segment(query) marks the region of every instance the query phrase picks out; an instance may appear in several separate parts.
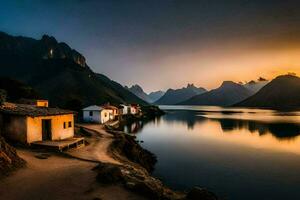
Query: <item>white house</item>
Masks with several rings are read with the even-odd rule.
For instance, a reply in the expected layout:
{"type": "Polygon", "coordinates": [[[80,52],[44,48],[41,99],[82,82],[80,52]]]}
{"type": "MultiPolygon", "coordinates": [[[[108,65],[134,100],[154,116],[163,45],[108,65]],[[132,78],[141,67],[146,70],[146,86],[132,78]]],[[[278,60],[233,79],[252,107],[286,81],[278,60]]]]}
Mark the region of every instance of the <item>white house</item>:
{"type": "Polygon", "coordinates": [[[88,107],[87,107],[83,109],[83,121],[85,122],[100,123],[102,124],[110,120],[111,110],[107,109],[106,109],[103,107],[95,105],[93,105],[88,107]]]}
{"type": "Polygon", "coordinates": [[[119,106],[123,107],[122,110],[122,114],[125,115],[130,114],[130,106],[122,104],[119,106]]]}

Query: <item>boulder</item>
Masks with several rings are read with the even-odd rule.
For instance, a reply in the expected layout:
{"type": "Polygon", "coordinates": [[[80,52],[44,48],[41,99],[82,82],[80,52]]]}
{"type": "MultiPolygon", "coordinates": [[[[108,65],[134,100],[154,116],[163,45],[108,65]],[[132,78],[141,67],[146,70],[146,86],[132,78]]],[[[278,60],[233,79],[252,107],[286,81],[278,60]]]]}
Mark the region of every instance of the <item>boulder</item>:
{"type": "Polygon", "coordinates": [[[106,164],[100,164],[93,170],[96,170],[98,174],[97,175],[97,181],[101,183],[106,184],[118,183],[123,181],[123,176],[120,168],[114,165],[106,164]]]}

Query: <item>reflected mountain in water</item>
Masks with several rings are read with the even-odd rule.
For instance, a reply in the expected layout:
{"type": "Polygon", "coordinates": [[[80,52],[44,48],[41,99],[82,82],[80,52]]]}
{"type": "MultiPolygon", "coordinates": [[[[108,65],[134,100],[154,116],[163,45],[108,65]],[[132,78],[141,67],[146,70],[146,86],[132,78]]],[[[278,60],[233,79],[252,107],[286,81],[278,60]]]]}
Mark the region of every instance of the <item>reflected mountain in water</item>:
{"type": "Polygon", "coordinates": [[[292,123],[267,123],[255,121],[246,120],[228,119],[212,119],[219,122],[223,131],[225,132],[229,132],[235,130],[239,130],[246,129],[250,131],[252,133],[257,132],[261,135],[264,135],[270,133],[274,136],[279,139],[292,139],[297,136],[300,135],[300,127],[298,124],[292,123]]]}
{"type": "MultiPolygon", "coordinates": [[[[186,111],[184,110],[180,111],[168,111],[166,115],[161,118],[163,119],[158,118],[154,120],[145,122],[146,121],[137,121],[122,127],[120,129],[128,133],[137,133],[147,124],[151,123],[158,124],[162,120],[170,125],[181,124],[188,127],[186,129],[193,130],[197,124],[206,123],[212,121],[219,122],[220,126],[225,134],[235,130],[247,130],[252,133],[256,133],[257,132],[262,136],[267,134],[271,134],[278,139],[283,140],[288,140],[292,139],[300,134],[300,126],[298,123],[294,123],[273,121],[259,121],[242,119],[228,118],[229,115],[231,117],[235,114],[240,114],[244,112],[238,111],[233,112],[229,111],[221,111],[217,113],[225,118],[211,118],[210,114],[215,112],[191,111],[192,110],[186,111]]],[[[280,113],[276,113],[276,115],[280,115],[280,113]]],[[[250,113],[254,115],[256,113],[250,113]]]]}
{"type": "Polygon", "coordinates": [[[142,146],[156,155],[158,160],[153,175],[162,179],[166,184],[174,189],[184,190],[192,187],[204,185],[212,190],[222,199],[242,200],[265,199],[279,200],[286,199],[300,199],[300,179],[298,173],[300,166],[300,124],[300,112],[286,112],[262,109],[231,108],[190,106],[173,106],[172,109],[164,109],[167,114],[158,119],[148,122],[132,124],[127,131],[135,132],[137,141],[143,141],[142,146]]]}

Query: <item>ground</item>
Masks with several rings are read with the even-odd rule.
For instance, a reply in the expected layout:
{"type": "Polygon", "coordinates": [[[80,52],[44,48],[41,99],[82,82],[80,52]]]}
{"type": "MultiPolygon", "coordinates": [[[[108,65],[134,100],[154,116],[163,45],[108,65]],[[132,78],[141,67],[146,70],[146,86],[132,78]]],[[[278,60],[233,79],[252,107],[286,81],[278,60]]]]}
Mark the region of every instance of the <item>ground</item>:
{"type": "Polygon", "coordinates": [[[93,136],[88,140],[90,144],[86,147],[76,150],[72,150],[69,152],[72,157],[66,156],[56,153],[44,153],[40,151],[25,149],[17,149],[18,155],[27,162],[27,166],[13,173],[12,175],[0,180],[0,199],[19,200],[33,200],[38,199],[47,200],[53,199],[57,200],[64,199],[82,199],[125,200],[139,200],[145,199],[140,196],[125,189],[120,185],[108,186],[100,185],[96,180],[96,172],[92,170],[97,165],[97,161],[116,164],[120,164],[120,162],[111,157],[107,152],[108,147],[112,141],[112,136],[104,131],[100,126],[90,126],[91,129],[95,129],[98,131],[92,132],[93,136]]]}

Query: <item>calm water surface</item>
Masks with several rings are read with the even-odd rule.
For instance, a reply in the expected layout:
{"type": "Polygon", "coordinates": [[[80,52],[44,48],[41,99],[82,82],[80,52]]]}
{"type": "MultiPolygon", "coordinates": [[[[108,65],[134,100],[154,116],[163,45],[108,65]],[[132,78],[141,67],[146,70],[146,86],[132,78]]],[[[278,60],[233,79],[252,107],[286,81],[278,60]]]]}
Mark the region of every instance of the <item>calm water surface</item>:
{"type": "Polygon", "coordinates": [[[175,189],[187,189],[197,185],[205,187],[214,192],[223,199],[245,200],[262,199],[274,200],[281,199],[300,199],[300,112],[278,112],[270,110],[254,109],[226,109],[218,107],[182,106],[165,106],[161,109],[167,110],[167,114],[148,123],[137,122],[123,129],[137,135],[137,140],[144,140],[143,146],[157,155],[158,161],[154,175],[160,178],[169,186],[175,189]]]}

